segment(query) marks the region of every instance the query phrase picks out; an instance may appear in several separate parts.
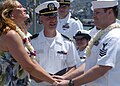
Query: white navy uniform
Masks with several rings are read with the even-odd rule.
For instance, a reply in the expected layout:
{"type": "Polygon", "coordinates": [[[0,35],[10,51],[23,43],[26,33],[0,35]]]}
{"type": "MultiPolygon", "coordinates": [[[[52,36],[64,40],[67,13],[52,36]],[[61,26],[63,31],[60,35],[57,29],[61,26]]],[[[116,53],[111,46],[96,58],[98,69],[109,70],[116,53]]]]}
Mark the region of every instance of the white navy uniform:
{"type": "Polygon", "coordinates": [[[85,50],[85,49],[82,51],[78,50],[77,49],[80,60],[77,64],[76,66],[78,67],[85,62],[86,57],[85,50]]]}
{"type": "Polygon", "coordinates": [[[99,31],[96,27],[96,25],[94,28],[89,31],[89,35],[92,37],[99,31]]]}
{"type": "Polygon", "coordinates": [[[119,86],[120,80],[120,76],[119,78],[120,72],[120,46],[119,48],[120,42],[120,28],[116,28],[112,30],[108,32],[107,32],[103,35],[99,41],[99,44],[98,45],[94,45],[91,51],[91,53],[90,58],[89,56],[86,60],[86,64],[85,71],[89,70],[90,69],[94,66],[97,65],[110,66],[113,68],[106,73],[106,74],[96,80],[93,81],[85,85],[88,86],[119,86]]]}
{"type": "MultiPolygon", "coordinates": [[[[96,25],[94,28],[89,31],[89,35],[92,37],[100,30],[96,29],[96,25]]],[[[116,22],[120,24],[120,20],[116,19],[116,22]]]]}
{"type": "Polygon", "coordinates": [[[86,47],[88,43],[86,43],[85,44],[84,48],[81,52],[80,49],[79,45],[80,46],[82,46],[78,44],[78,46],[77,44],[77,40],[82,41],[81,39],[84,38],[86,41],[87,42],[91,39],[91,36],[89,35],[89,31],[85,30],[79,30],[81,31],[77,31],[74,37],[73,35],[74,40],[75,38],[76,43],[75,43],[77,46],[76,46],[80,60],[81,61],[77,63],[77,67],[78,67],[85,62],[86,57],[85,48],[86,48],[85,45],[86,47]]]}
{"type": "MultiPolygon", "coordinates": [[[[54,74],[61,70],[65,68],[71,67],[76,65],[76,58],[79,59],[76,48],[75,47],[72,41],[70,41],[62,36],[57,30],[57,35],[53,38],[51,38],[51,43],[48,37],[47,39],[44,35],[43,31],[42,31],[40,32],[38,37],[32,40],[31,41],[32,44],[37,53],[37,56],[39,64],[49,73],[52,74],[54,74]]],[[[49,84],[41,83],[37,86],[50,86],[49,84]]]]}
{"type": "Polygon", "coordinates": [[[57,30],[61,33],[72,39],[73,39],[73,37],[75,34],[77,30],[83,30],[83,26],[79,19],[76,19],[71,17],[71,13],[69,11],[69,14],[65,17],[67,18],[62,19],[58,19],[58,21],[57,30]]]}

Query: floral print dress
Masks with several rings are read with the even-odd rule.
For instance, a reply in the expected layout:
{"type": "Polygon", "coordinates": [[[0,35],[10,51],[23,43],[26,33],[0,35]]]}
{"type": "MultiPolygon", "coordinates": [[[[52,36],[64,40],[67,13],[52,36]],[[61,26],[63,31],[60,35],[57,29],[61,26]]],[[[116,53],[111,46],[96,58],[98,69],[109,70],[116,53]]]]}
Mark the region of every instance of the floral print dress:
{"type": "Polygon", "coordinates": [[[21,66],[16,62],[18,61],[14,61],[16,60],[11,56],[9,52],[4,52],[0,53],[0,86],[29,86],[29,76],[27,72],[23,70],[21,66]]]}

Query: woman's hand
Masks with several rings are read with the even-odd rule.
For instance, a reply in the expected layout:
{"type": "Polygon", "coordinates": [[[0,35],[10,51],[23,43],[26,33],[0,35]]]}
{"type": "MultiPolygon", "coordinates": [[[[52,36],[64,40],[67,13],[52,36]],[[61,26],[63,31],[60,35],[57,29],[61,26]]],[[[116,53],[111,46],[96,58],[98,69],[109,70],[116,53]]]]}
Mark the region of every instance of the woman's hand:
{"type": "Polygon", "coordinates": [[[64,80],[66,79],[62,76],[55,75],[51,76],[55,79],[59,79],[64,80]]]}

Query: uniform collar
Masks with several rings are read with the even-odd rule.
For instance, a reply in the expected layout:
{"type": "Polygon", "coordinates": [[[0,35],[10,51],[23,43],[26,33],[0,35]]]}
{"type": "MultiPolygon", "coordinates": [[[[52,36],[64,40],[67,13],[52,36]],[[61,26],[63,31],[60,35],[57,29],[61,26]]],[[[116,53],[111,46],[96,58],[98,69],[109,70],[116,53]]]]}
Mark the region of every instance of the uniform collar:
{"type": "Polygon", "coordinates": [[[60,19],[58,20],[62,22],[63,21],[67,23],[69,23],[69,20],[71,16],[71,15],[70,11],[69,14],[63,19],[58,18],[60,19]]]}
{"type": "MultiPolygon", "coordinates": [[[[58,44],[63,44],[63,38],[59,32],[57,30],[57,35],[55,37],[55,42],[60,43],[58,44]]],[[[41,33],[39,36],[39,42],[41,43],[45,43],[47,41],[44,35],[44,30],[43,30],[39,33],[41,33]]]]}
{"type": "Polygon", "coordinates": [[[57,31],[56,39],[56,43],[57,41],[58,43],[63,44],[63,38],[59,32],[57,31]]]}

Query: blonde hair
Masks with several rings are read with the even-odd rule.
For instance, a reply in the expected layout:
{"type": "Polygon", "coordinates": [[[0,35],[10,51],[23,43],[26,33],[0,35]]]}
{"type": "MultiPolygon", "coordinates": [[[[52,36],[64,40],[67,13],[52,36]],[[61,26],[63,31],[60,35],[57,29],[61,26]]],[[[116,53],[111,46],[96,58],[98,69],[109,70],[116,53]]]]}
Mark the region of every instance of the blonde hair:
{"type": "Polygon", "coordinates": [[[6,33],[10,30],[15,30],[16,29],[16,25],[15,22],[11,19],[11,15],[12,11],[17,7],[16,1],[18,0],[6,0],[2,3],[4,4],[0,7],[0,35],[4,33],[6,33]]]}

